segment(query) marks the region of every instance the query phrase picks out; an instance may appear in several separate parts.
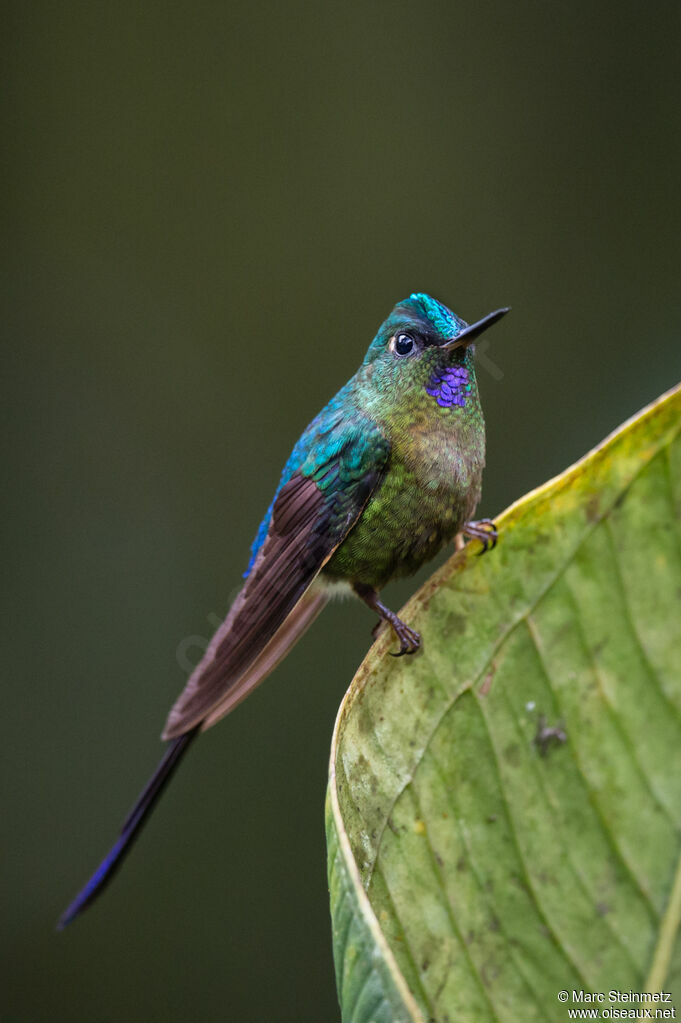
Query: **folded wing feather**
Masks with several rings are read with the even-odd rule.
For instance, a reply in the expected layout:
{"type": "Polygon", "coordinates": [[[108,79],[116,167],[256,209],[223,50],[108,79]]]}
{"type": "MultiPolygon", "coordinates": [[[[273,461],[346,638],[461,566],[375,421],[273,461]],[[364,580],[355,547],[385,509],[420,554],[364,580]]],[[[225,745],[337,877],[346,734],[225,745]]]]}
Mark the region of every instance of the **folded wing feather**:
{"type": "Polygon", "coordinates": [[[341,491],[321,486],[310,477],[297,471],[280,491],[273,508],[269,530],[248,577],[227,616],[170,712],[163,735],[166,740],[175,738],[200,724],[206,729],[227,713],[266,677],[316,617],[327,599],[322,589],[311,584],[359,516],[380,475],[381,465],[368,466],[351,488],[344,487],[341,491]]]}

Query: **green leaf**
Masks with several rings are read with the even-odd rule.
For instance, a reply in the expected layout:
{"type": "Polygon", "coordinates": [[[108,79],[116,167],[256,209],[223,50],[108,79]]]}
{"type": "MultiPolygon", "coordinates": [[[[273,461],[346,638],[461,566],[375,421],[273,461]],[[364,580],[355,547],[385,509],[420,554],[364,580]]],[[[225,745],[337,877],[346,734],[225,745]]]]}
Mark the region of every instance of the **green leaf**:
{"type": "Polygon", "coordinates": [[[333,741],[327,809],[330,890],[338,987],[344,1023],[428,1020],[524,1023],[566,1020],[569,1006],[557,1001],[558,991],[681,990],[681,869],[681,387],[643,411],[572,468],[516,503],[498,518],[500,545],[480,559],[474,545],[453,556],[410,601],[400,615],[423,634],[423,650],[413,658],[392,659],[393,636],[383,634],[364,660],[340,708],[333,741]],[[564,741],[539,741],[541,725],[564,732],[564,741]]]}

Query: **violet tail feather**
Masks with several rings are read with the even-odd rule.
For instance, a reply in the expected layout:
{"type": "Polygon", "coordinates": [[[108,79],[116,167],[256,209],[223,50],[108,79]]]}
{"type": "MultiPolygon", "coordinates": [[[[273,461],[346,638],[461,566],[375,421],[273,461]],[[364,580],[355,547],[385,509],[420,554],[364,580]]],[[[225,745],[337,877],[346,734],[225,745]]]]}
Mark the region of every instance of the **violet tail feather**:
{"type": "Polygon", "coordinates": [[[200,724],[170,742],[157,768],[125,820],[117,840],[88,881],[62,915],[57,924],[57,929],[62,930],[78,916],[100,895],[116,873],[140,832],[142,827],[174,772],[199,730],[200,724]]]}

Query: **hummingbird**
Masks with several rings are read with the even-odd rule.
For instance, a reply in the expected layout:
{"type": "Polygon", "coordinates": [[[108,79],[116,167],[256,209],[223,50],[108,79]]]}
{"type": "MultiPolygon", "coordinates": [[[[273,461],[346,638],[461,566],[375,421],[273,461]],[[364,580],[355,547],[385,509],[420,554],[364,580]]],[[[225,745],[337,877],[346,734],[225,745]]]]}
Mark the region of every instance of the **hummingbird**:
{"type": "Polygon", "coordinates": [[[352,592],[379,616],[373,633],[385,623],[391,628],[399,645],[393,656],[414,655],[421,645],[421,636],[380,600],[380,590],[392,579],[411,575],[455,537],[481,540],[481,554],[496,543],[497,531],[491,519],[472,520],[480,495],[485,453],[485,429],[474,365],[474,340],[510,310],[502,307],[470,325],[428,294],[415,293],[397,304],[378,330],[359,369],[306,428],[289,457],[272,500],[254,540],[242,588],[169,713],[162,736],[167,743],[165,754],[125,821],[113,847],[59,920],[61,930],[95,900],[116,872],[173,773],[196,736],[232,711],[284,658],[339,588],[352,592]]]}

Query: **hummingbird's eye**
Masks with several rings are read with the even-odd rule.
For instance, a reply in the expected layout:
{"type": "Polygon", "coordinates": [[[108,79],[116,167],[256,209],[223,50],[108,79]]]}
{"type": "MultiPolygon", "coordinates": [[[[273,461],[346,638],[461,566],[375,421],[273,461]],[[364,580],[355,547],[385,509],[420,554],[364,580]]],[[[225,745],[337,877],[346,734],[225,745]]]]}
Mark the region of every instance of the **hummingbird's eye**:
{"type": "Polygon", "coordinates": [[[391,346],[392,350],[399,356],[405,356],[410,354],[414,347],[414,340],[409,334],[403,333],[399,333],[392,338],[391,346]]]}

